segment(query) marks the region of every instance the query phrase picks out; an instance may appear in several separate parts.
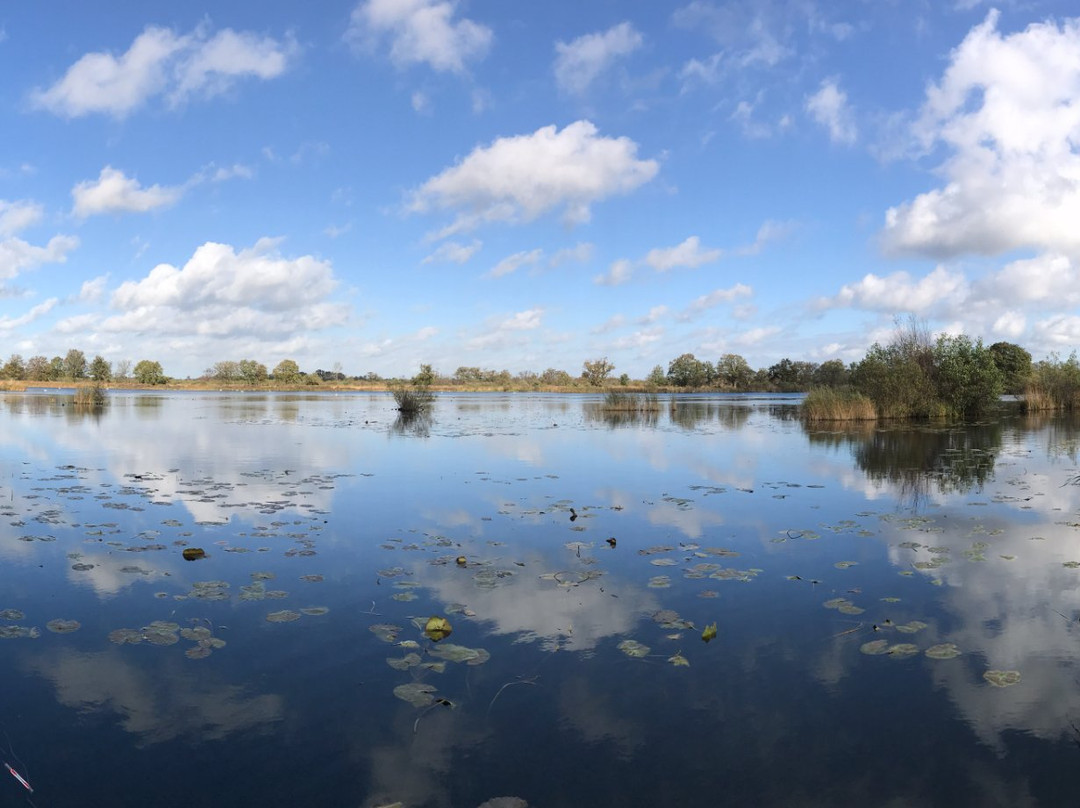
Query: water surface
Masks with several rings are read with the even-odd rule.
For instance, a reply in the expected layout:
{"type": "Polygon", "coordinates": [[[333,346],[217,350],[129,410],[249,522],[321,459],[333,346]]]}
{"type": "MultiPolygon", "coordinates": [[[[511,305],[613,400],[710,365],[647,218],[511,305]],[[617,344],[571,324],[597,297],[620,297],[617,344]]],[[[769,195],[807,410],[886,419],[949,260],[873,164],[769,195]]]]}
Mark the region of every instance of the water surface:
{"type": "MultiPolygon", "coordinates": [[[[964,427],[926,426],[806,431],[789,396],[690,396],[647,417],[605,416],[596,397],[520,395],[440,395],[432,419],[403,423],[384,394],[115,394],[101,414],[77,410],[69,394],[53,391],[0,398],[0,611],[0,684],[0,721],[11,742],[2,755],[33,783],[35,805],[478,806],[496,797],[516,797],[532,806],[653,805],[1065,805],[1080,791],[1080,492],[1075,418],[1015,418],[964,427]],[[453,634],[435,643],[421,629],[432,615],[449,619],[453,634]],[[78,620],[79,630],[59,634],[46,626],[56,619],[78,620]],[[205,549],[205,560],[184,561],[188,548],[205,549]],[[125,627],[135,644],[113,642],[125,627]]],[[[21,804],[22,788],[7,776],[0,784],[0,804],[21,804]]]]}

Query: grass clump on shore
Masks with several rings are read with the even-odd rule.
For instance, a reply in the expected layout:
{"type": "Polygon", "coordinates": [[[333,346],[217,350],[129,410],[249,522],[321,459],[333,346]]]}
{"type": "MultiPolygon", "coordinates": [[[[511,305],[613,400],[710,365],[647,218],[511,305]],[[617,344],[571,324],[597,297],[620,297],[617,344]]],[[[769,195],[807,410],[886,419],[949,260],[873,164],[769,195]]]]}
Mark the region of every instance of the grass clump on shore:
{"type": "Polygon", "coordinates": [[[837,421],[868,421],[877,419],[877,409],[871,399],[864,394],[854,390],[822,387],[812,389],[807,395],[802,405],[802,416],[809,423],[837,421]]]}
{"type": "Polygon", "coordinates": [[[606,412],[623,412],[636,413],[659,412],[661,408],[658,396],[652,393],[638,394],[614,390],[607,392],[601,409],[606,412]]]}
{"type": "Polygon", "coordinates": [[[1023,394],[1023,407],[1026,412],[1059,411],[1080,411],[1080,362],[1074,352],[1067,360],[1062,360],[1055,356],[1035,364],[1023,394]]]}
{"type": "Polygon", "coordinates": [[[104,387],[100,384],[94,383],[95,384],[81,385],[76,388],[74,396],[74,403],[76,406],[89,408],[99,408],[104,406],[107,402],[107,398],[104,387]]]}

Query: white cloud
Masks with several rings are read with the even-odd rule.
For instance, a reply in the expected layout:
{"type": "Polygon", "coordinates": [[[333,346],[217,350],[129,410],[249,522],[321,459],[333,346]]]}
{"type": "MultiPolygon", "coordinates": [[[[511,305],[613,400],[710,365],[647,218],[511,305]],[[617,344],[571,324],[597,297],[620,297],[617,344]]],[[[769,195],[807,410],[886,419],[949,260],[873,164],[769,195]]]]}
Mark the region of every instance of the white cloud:
{"type": "Polygon", "coordinates": [[[645,325],[653,323],[665,317],[669,312],[668,306],[664,305],[659,305],[651,308],[647,314],[638,320],[639,324],[645,325]]]}
{"type": "Polygon", "coordinates": [[[563,248],[555,252],[549,260],[549,266],[554,268],[566,263],[584,263],[588,262],[592,259],[595,249],[593,243],[582,242],[570,248],[563,248]]]}
{"type": "Polygon", "coordinates": [[[0,237],[11,236],[40,222],[43,216],[43,207],[39,204],[23,200],[11,202],[0,199],[0,237]]]}
{"type": "Polygon", "coordinates": [[[184,192],[182,187],[164,187],[156,184],[148,188],[142,188],[136,179],[127,177],[122,171],[106,166],[102,170],[97,181],[86,181],[78,183],[71,191],[74,202],[73,213],[80,218],[107,213],[132,212],[144,212],[174,204],[184,192]]]}
{"type": "Polygon", "coordinates": [[[345,38],[354,47],[373,50],[384,40],[389,40],[389,58],[399,69],[415,64],[426,64],[436,71],[462,73],[467,62],[485,57],[493,37],[491,29],[468,19],[453,20],[457,4],[446,0],[365,0],[354,8],[345,38]]]}
{"type": "Polygon", "coordinates": [[[945,184],[887,211],[883,246],[891,252],[915,252],[943,257],[967,253],[992,254],[1025,247],[1080,254],[1080,152],[1080,102],[1080,19],[1032,24],[1022,31],[1005,36],[996,30],[999,14],[992,10],[981,24],[975,26],[953,52],[941,80],[929,86],[919,119],[912,130],[914,140],[925,152],[940,144],[952,153],[939,169],[945,184]]]}
{"type": "Polygon", "coordinates": [[[781,328],[777,326],[769,326],[767,327],[760,327],[748,330],[739,334],[732,339],[733,343],[739,346],[746,347],[754,346],[763,342],[781,332],[781,328]]]}
{"type": "Polygon", "coordinates": [[[425,93],[421,91],[414,91],[411,96],[411,105],[414,111],[420,114],[430,113],[431,109],[430,97],[425,93]]]}
{"type": "Polygon", "coordinates": [[[60,301],[56,298],[50,298],[35,306],[26,313],[18,317],[13,318],[9,317],[4,317],[0,318],[0,331],[9,331],[28,324],[50,312],[60,301]]]}
{"type": "Polygon", "coordinates": [[[541,326],[542,316],[545,311],[541,308],[534,308],[528,310],[516,313],[511,317],[501,322],[498,327],[501,330],[533,330],[541,326]]]}
{"type": "Polygon", "coordinates": [[[660,341],[663,337],[665,332],[662,326],[656,326],[649,329],[644,329],[619,338],[612,342],[610,347],[614,350],[635,349],[639,349],[647,347],[660,341]]]}
{"type": "Polygon", "coordinates": [[[847,145],[853,145],[857,138],[857,130],[854,120],[854,116],[845,93],[839,88],[835,79],[822,80],[819,90],[807,99],[805,107],[807,111],[816,122],[827,129],[832,142],[847,145]]]}
{"type": "Polygon", "coordinates": [[[677,267],[695,268],[719,260],[723,254],[723,249],[701,249],[699,236],[691,236],[675,247],[651,249],[643,260],[645,264],[660,272],[668,271],[677,267]]]}
{"type": "Polygon", "coordinates": [[[616,60],[632,53],[642,45],[644,37],[628,22],[622,22],[603,32],[584,35],[568,43],[558,41],[555,46],[556,54],[554,69],[557,86],[564,92],[572,94],[584,94],[596,79],[613,65],[616,60]]]}
{"type": "Polygon", "coordinates": [[[544,309],[538,307],[516,313],[504,319],[489,321],[484,329],[484,333],[480,336],[467,340],[466,347],[470,350],[482,349],[493,350],[503,349],[513,344],[520,343],[522,339],[519,332],[536,330],[541,326],[544,309]]]}
{"type": "Polygon", "coordinates": [[[914,282],[908,273],[902,271],[883,277],[870,273],[857,283],[844,285],[834,298],[824,302],[825,307],[848,306],[884,312],[926,314],[933,310],[947,311],[967,297],[969,290],[966,278],[961,274],[951,272],[940,266],[920,280],[914,282]]]}
{"type": "Polygon", "coordinates": [[[56,235],[44,247],[32,245],[18,238],[13,237],[0,241],[0,281],[16,277],[21,271],[34,268],[47,263],[65,263],[68,254],[78,246],[79,242],[74,236],[56,235]]]}
{"type": "Polygon", "coordinates": [[[500,277],[512,273],[522,266],[530,265],[534,265],[542,259],[543,251],[538,248],[528,252],[523,251],[508,256],[500,261],[496,266],[492,268],[489,274],[490,277],[500,277]]]}
{"type": "Polygon", "coordinates": [[[1058,254],[1044,254],[1034,258],[1018,260],[1008,264],[999,271],[976,284],[976,291],[979,296],[1009,306],[1029,306],[1043,309],[1080,306],[1080,264],[1067,256],[1058,254]]]}
{"type": "Polygon", "coordinates": [[[1059,314],[1047,318],[1035,323],[1033,330],[1038,340],[1056,350],[1064,349],[1073,349],[1080,341],[1080,316],[1059,314]]]}
{"type": "Polygon", "coordinates": [[[558,131],[555,126],[544,127],[531,134],[499,138],[489,146],[478,147],[456,165],[427,180],[413,195],[410,207],[412,211],[453,210],[458,212],[458,219],[439,235],[445,236],[487,222],[501,221],[514,222],[529,221],[556,208],[563,208],[565,222],[573,224],[589,221],[591,204],[613,195],[629,193],[653,178],[660,168],[656,160],[637,160],[637,143],[625,137],[611,138],[600,136],[592,123],[582,119],[558,131]]]}
{"type": "Polygon", "coordinates": [[[105,288],[108,278],[107,274],[85,281],[81,286],[78,296],[78,301],[91,303],[100,300],[104,293],[105,288]]]}
{"type": "Polygon", "coordinates": [[[275,78],[285,71],[296,50],[296,43],[225,29],[210,37],[204,25],[189,34],[179,35],[169,29],[149,25],[135,39],[127,51],[119,57],[107,52],[88,53],[75,62],[60,80],[47,89],[33,91],[31,101],[37,107],[71,119],[96,112],[123,117],[155,96],[164,95],[174,107],[197,95],[211,96],[228,90],[241,77],[275,78]]]}
{"type": "Polygon", "coordinates": [[[599,325],[592,328],[590,333],[597,334],[606,333],[610,331],[619,329],[626,324],[626,319],[624,315],[620,314],[615,314],[607,320],[599,325]]]}
{"type": "Polygon", "coordinates": [[[112,295],[111,306],[120,312],[104,320],[102,330],[121,332],[149,332],[156,335],[183,334],[214,338],[239,334],[278,337],[298,332],[308,333],[343,323],[349,314],[345,306],[325,301],[337,284],[329,263],[309,256],[291,259],[278,255],[276,240],[261,238],[253,247],[237,251],[229,245],[209,242],[199,247],[182,268],[164,264],[156,266],[143,280],[123,282],[112,295]]]}
{"type": "Polygon", "coordinates": [[[595,276],[593,280],[598,285],[615,286],[620,285],[628,281],[632,275],[633,267],[630,261],[623,259],[619,259],[612,263],[607,274],[595,276]]]}
{"type": "Polygon", "coordinates": [[[713,308],[724,303],[728,303],[742,297],[750,297],[753,293],[752,288],[740,283],[726,289],[717,289],[692,301],[678,316],[680,320],[685,321],[693,319],[713,308]]]}
{"type": "Polygon", "coordinates": [[[423,259],[422,264],[444,262],[463,264],[473,257],[482,247],[482,241],[474,240],[471,244],[465,245],[451,241],[443,243],[432,253],[423,259]]]}
{"type": "Polygon", "coordinates": [[[783,240],[797,230],[798,224],[792,221],[781,221],[767,220],[759,227],[753,243],[738,248],[737,253],[741,255],[757,255],[770,243],[783,240]]]}

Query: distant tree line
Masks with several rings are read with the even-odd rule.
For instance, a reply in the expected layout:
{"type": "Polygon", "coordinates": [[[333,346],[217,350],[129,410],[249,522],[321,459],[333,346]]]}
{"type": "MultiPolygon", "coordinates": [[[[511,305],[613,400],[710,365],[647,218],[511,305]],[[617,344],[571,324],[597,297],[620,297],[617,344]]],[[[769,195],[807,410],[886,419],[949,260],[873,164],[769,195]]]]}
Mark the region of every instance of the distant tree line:
{"type": "Polygon", "coordinates": [[[164,384],[167,380],[159,362],[142,359],[132,367],[131,360],[124,359],[111,363],[98,354],[89,362],[82,351],[72,347],[63,357],[55,356],[50,359],[42,355],[33,356],[26,360],[19,354],[13,353],[0,369],[0,379],[39,382],[66,383],[93,382],[100,383],[134,381],[143,384],[164,384]]]}

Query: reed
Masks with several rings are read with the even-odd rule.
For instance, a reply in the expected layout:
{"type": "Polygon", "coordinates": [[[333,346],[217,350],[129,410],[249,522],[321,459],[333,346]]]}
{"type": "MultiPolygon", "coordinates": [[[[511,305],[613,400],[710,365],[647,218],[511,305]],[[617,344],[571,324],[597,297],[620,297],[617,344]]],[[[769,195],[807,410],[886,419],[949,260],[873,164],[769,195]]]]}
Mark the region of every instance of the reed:
{"type": "Polygon", "coordinates": [[[874,404],[868,396],[856,391],[826,387],[811,389],[802,403],[802,418],[809,423],[848,421],[867,421],[876,420],[878,415],[874,404]]]}

